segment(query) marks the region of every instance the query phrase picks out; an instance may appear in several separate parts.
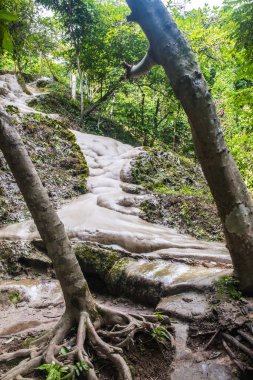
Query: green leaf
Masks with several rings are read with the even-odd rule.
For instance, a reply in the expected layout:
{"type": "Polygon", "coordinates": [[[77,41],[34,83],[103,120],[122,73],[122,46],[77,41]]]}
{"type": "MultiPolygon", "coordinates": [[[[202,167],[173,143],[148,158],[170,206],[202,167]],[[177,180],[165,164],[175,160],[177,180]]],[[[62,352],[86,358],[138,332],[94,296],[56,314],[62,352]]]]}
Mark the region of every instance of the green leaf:
{"type": "Polygon", "coordinates": [[[68,349],[67,348],[63,346],[60,350],[59,354],[60,352],[60,355],[64,356],[67,355],[68,351],[68,349]]]}
{"type": "Polygon", "coordinates": [[[11,36],[8,30],[6,29],[4,29],[3,32],[2,47],[4,50],[11,51],[13,50],[13,45],[11,36]]]}
{"type": "Polygon", "coordinates": [[[16,21],[18,20],[17,16],[12,14],[12,13],[9,12],[4,10],[0,10],[0,19],[8,21],[16,21]]]}
{"type": "Polygon", "coordinates": [[[78,376],[80,375],[80,371],[76,365],[75,367],[75,371],[78,376]]]}

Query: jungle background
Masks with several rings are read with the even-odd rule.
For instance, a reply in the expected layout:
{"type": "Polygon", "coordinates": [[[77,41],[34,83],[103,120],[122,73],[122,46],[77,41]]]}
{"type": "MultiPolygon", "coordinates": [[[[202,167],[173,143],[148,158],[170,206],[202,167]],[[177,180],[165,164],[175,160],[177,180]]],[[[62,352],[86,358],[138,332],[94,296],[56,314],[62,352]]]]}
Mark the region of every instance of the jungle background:
{"type": "MultiPolygon", "coordinates": [[[[195,158],[190,130],[186,116],[175,97],[161,67],[155,67],[147,77],[132,81],[125,80],[123,64],[138,62],[147,49],[147,41],[139,26],[125,21],[129,10],[123,0],[85,0],[71,1],[41,0],[0,0],[0,16],[1,20],[0,35],[2,42],[0,70],[19,72],[21,82],[34,80],[39,77],[53,77],[54,81],[48,85],[48,89],[36,106],[39,110],[50,113],[57,112],[80,125],[81,130],[113,137],[130,144],[150,147],[163,146],[189,158],[195,158]],[[77,77],[77,93],[71,98],[71,78],[77,77]]],[[[188,1],[169,1],[168,5],[175,20],[189,41],[204,74],[216,103],[226,140],[239,167],[249,189],[253,190],[253,111],[252,107],[253,81],[252,45],[253,37],[253,21],[252,0],[226,0],[221,7],[206,7],[185,11],[188,1]]],[[[160,192],[164,191],[163,186],[157,187],[160,192]]]]}

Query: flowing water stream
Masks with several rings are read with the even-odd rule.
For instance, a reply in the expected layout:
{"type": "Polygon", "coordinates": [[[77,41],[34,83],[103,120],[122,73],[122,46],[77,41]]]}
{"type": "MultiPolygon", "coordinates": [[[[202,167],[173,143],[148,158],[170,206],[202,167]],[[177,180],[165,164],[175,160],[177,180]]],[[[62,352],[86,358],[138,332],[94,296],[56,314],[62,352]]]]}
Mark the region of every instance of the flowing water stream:
{"type": "MultiPolygon", "coordinates": [[[[152,264],[140,259],[131,269],[149,278],[155,278],[167,284],[185,279],[208,277],[223,271],[221,267],[214,265],[210,268],[199,266],[192,267],[184,263],[164,261],[172,258],[181,259],[193,259],[209,261],[220,263],[230,263],[230,258],[227,250],[222,243],[200,241],[190,236],[179,233],[173,229],[149,223],[143,220],[138,216],[139,212],[138,205],[145,195],[132,194],[135,186],[130,183],[131,179],[130,170],[131,162],[140,152],[143,148],[134,148],[111,138],[83,133],[78,131],[72,131],[87,160],[90,173],[87,184],[88,193],[72,200],[58,211],[59,216],[63,222],[71,239],[85,241],[97,242],[109,246],[118,247],[132,253],[141,253],[148,258],[154,258],[152,264]]],[[[36,95],[25,95],[13,74],[0,75],[0,108],[4,109],[8,105],[17,106],[20,113],[35,111],[26,104],[36,95]]],[[[9,225],[0,230],[0,240],[32,240],[40,237],[32,220],[23,222],[9,225]]],[[[30,90],[35,87],[30,86],[30,90]]]]}

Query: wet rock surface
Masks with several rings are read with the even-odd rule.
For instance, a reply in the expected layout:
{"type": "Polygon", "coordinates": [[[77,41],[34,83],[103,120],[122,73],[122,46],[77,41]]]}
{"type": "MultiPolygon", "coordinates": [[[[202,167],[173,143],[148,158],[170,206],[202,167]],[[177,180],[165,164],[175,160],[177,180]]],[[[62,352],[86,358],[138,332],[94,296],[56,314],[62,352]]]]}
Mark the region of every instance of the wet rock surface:
{"type": "Polygon", "coordinates": [[[192,292],[188,292],[172,296],[161,299],[156,308],[161,311],[165,314],[183,321],[190,321],[199,318],[208,313],[210,305],[207,301],[206,296],[202,294],[192,292]]]}
{"type": "Polygon", "coordinates": [[[234,380],[239,380],[238,374],[234,371],[229,358],[224,356],[216,358],[210,360],[206,354],[200,352],[194,353],[187,347],[186,342],[188,335],[188,325],[176,324],[175,327],[176,351],[174,362],[172,364],[172,371],[170,376],[170,380],[234,380]]]}

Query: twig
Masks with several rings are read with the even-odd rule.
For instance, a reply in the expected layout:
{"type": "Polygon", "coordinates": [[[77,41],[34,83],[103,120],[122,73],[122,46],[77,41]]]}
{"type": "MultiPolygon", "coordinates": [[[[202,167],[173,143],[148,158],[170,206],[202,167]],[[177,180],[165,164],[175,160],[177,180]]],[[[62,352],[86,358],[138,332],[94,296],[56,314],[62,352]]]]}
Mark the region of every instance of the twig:
{"type": "Polygon", "coordinates": [[[205,352],[212,344],[220,332],[220,329],[217,329],[214,334],[205,346],[204,349],[205,352]]]}
{"type": "Polygon", "coordinates": [[[217,330],[212,330],[214,331],[200,332],[196,334],[190,336],[193,338],[196,338],[200,336],[212,335],[216,333],[217,330]]]}

